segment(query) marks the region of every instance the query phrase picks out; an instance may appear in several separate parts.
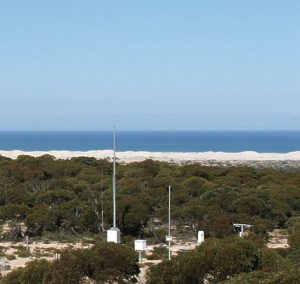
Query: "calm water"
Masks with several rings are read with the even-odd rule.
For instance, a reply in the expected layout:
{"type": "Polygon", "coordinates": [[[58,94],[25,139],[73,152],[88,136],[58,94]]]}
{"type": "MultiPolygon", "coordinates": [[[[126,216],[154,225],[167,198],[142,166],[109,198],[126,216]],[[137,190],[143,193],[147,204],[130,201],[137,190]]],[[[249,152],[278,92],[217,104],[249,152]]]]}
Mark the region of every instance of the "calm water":
{"type": "MultiPolygon", "coordinates": [[[[116,135],[117,139],[117,151],[163,151],[186,152],[194,151],[198,152],[209,151],[238,152],[243,151],[272,152],[287,152],[300,150],[300,131],[275,132],[267,131],[165,131],[118,131],[116,135]]],[[[21,150],[28,151],[39,150],[43,151],[52,150],[77,150],[79,151],[112,149],[112,132],[107,131],[91,132],[75,132],[71,131],[65,132],[16,132],[4,131],[0,133],[0,150],[21,150]]]]}

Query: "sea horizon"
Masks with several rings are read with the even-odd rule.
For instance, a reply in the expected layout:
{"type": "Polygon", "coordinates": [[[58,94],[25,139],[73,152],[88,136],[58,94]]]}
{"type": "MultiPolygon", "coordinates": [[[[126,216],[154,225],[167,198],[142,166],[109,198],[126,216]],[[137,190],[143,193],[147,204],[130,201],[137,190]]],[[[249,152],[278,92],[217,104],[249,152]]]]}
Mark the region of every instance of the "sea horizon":
{"type": "MultiPolygon", "coordinates": [[[[118,130],[116,133],[118,151],[137,151],[160,152],[228,152],[233,153],[249,151],[253,151],[259,153],[286,153],[300,151],[300,131],[294,130],[118,130]]],[[[0,132],[0,151],[11,151],[15,150],[26,151],[81,151],[104,150],[112,149],[112,131],[106,130],[97,131],[97,130],[42,130],[4,130],[0,132]]]]}

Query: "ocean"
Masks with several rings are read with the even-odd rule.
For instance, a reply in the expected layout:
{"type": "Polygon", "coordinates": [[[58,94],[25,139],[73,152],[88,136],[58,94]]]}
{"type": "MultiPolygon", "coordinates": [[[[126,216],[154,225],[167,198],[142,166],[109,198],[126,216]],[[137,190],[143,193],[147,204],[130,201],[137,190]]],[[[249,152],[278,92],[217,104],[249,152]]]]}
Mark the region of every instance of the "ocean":
{"type": "MultiPolygon", "coordinates": [[[[254,151],[261,153],[284,153],[300,150],[300,131],[116,131],[116,145],[117,151],[139,151],[162,152],[204,152],[208,151],[221,152],[231,152],[254,151]]],[[[46,151],[55,150],[85,151],[92,150],[103,150],[112,149],[112,131],[0,131],[0,150],[46,151]]]]}

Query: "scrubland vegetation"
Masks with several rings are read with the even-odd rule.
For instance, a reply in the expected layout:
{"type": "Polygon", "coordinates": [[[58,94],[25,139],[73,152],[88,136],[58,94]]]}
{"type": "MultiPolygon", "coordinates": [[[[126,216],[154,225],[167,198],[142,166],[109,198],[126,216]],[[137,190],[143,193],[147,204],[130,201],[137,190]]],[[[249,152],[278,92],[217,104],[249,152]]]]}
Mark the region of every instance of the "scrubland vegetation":
{"type": "Polygon", "coordinates": [[[133,250],[132,240],[136,238],[145,238],[150,243],[161,243],[165,241],[166,230],[168,195],[168,186],[172,185],[172,235],[180,239],[195,240],[197,230],[205,230],[206,242],[194,250],[180,253],[169,261],[165,259],[160,263],[150,268],[147,279],[148,283],[223,283],[231,284],[240,283],[299,283],[300,245],[300,170],[282,171],[269,168],[260,169],[248,167],[205,167],[198,164],[188,165],[178,165],[148,160],[139,163],[119,164],[117,174],[117,214],[118,226],[122,232],[124,245],[104,244],[105,236],[103,229],[107,229],[111,226],[112,198],[112,167],[109,160],[97,160],[93,158],[73,158],[69,160],[57,160],[48,155],[40,157],[20,156],[16,160],[0,157],[0,206],[1,234],[2,240],[21,240],[25,235],[32,239],[48,239],[65,240],[88,239],[97,244],[88,249],[63,250],[60,259],[49,262],[45,260],[36,260],[2,278],[1,283],[85,283],[136,282],[139,271],[137,264],[137,256],[133,250]],[[284,229],[288,234],[290,247],[286,249],[270,249],[266,247],[269,232],[275,229],[284,229]],[[246,237],[242,239],[237,236],[232,223],[248,223],[254,226],[246,237]],[[104,211],[104,219],[102,228],[102,207],[104,211]]]}

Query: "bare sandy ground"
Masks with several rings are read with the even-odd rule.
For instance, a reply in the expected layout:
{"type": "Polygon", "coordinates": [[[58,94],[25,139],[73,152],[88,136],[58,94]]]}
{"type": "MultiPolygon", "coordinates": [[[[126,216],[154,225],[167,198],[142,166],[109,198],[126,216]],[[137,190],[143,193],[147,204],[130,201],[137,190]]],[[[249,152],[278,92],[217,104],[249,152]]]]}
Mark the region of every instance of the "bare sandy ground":
{"type": "Polygon", "coordinates": [[[282,230],[278,229],[273,230],[275,231],[269,233],[269,240],[266,247],[275,249],[278,248],[284,248],[284,249],[289,247],[288,241],[288,237],[286,232],[282,230]]]}

